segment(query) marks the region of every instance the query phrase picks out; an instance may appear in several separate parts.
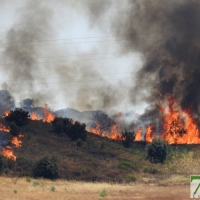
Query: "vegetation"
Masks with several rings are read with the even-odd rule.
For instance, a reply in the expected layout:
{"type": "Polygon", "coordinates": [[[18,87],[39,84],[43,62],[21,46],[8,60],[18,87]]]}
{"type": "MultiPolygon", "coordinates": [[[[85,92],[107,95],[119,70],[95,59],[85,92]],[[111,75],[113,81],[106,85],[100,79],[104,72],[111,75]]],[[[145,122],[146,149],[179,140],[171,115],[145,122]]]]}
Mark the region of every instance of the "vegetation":
{"type": "Polygon", "coordinates": [[[11,121],[9,125],[10,127],[10,134],[13,136],[18,136],[19,133],[19,131],[20,133],[19,128],[14,121],[11,121]]]}
{"type": "Polygon", "coordinates": [[[136,179],[137,179],[135,175],[131,174],[127,174],[125,178],[125,182],[128,183],[130,183],[132,181],[136,181],[136,179]]]}
{"type": "MultiPolygon", "coordinates": [[[[52,120],[53,131],[57,134],[61,134],[63,133],[68,136],[71,140],[75,141],[79,139],[85,141],[87,136],[85,128],[86,128],[86,125],[82,123],[76,121],[75,123],[70,119],[69,118],[65,118],[55,117],[53,121],[52,120]]],[[[77,142],[77,146],[81,146],[81,144],[80,140],[78,144],[77,142]]]]}
{"type": "Polygon", "coordinates": [[[25,125],[28,121],[29,115],[29,113],[20,108],[16,108],[15,110],[11,110],[9,114],[7,115],[9,116],[5,116],[5,120],[10,123],[11,122],[15,122],[16,125],[19,126],[25,125]]]}
{"type": "MultiPolygon", "coordinates": [[[[95,181],[120,182],[118,183],[128,182],[129,178],[128,174],[133,174],[137,173],[137,182],[143,182],[143,177],[147,178],[160,177],[160,180],[164,180],[163,177],[173,175],[199,173],[200,151],[197,145],[187,145],[169,146],[170,150],[163,162],[159,163],[157,157],[150,156],[150,144],[143,142],[132,142],[130,147],[125,147],[123,141],[116,141],[103,137],[89,133],[82,129],[87,136],[86,140],[79,139],[73,141],[70,135],[70,127],[72,127],[76,124],[77,128],[80,124],[72,123],[70,119],[64,118],[66,119],[59,118],[53,123],[44,123],[41,121],[32,121],[19,127],[14,123],[16,122],[9,123],[17,126],[24,135],[24,137],[19,139],[22,140],[22,147],[18,148],[13,148],[14,153],[17,157],[16,162],[2,156],[0,159],[0,168],[1,174],[6,176],[29,177],[55,179],[58,177],[63,179],[85,181],[95,181]],[[63,123],[62,132],[56,131],[55,125],[57,121],[63,123]],[[47,159],[41,158],[41,155],[54,155],[60,158],[59,161],[51,161],[52,156],[47,156],[47,159]]],[[[1,118],[1,123],[5,123],[4,118],[1,118]]],[[[8,140],[15,134],[8,136],[8,140]]],[[[31,181],[31,184],[35,184],[35,181],[31,181]]],[[[78,131],[78,135],[80,136],[80,132],[78,131]]]]}
{"type": "Polygon", "coordinates": [[[36,177],[41,177],[51,179],[55,179],[59,177],[59,171],[57,163],[57,158],[56,158],[53,156],[44,156],[44,157],[35,163],[33,170],[33,175],[36,177]]]}
{"type": "Polygon", "coordinates": [[[156,138],[152,141],[153,142],[149,144],[147,148],[148,153],[148,157],[150,161],[156,163],[160,163],[158,162],[162,163],[164,162],[167,156],[168,150],[168,146],[167,142],[160,139],[156,139],[156,138]]]}
{"type": "Polygon", "coordinates": [[[121,138],[123,141],[124,146],[126,147],[130,147],[130,146],[133,142],[135,138],[135,133],[136,132],[132,131],[133,132],[127,131],[126,130],[121,133],[121,138]]]}
{"type": "Polygon", "coordinates": [[[104,197],[109,195],[108,194],[107,188],[106,190],[105,188],[101,190],[99,194],[100,197],[104,197]]]}

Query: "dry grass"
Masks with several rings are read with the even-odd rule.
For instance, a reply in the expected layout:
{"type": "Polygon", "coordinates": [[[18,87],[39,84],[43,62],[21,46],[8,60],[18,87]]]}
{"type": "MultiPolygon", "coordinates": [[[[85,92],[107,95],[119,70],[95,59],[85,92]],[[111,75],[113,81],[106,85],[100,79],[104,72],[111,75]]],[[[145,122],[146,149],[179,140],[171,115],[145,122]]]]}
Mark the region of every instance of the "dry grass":
{"type": "Polygon", "coordinates": [[[110,199],[122,200],[129,199],[188,199],[189,195],[189,185],[181,187],[179,186],[156,186],[137,184],[120,184],[98,183],[93,183],[79,182],[56,180],[58,181],[53,181],[41,179],[37,180],[39,183],[39,185],[34,186],[34,179],[29,180],[25,178],[12,178],[0,177],[0,199],[5,200],[41,200],[45,199],[50,200],[76,200],[83,199],[81,200],[110,199]],[[108,196],[104,197],[100,197],[100,193],[102,189],[106,189],[108,196]],[[51,190],[52,186],[55,186],[55,191],[51,190]]]}

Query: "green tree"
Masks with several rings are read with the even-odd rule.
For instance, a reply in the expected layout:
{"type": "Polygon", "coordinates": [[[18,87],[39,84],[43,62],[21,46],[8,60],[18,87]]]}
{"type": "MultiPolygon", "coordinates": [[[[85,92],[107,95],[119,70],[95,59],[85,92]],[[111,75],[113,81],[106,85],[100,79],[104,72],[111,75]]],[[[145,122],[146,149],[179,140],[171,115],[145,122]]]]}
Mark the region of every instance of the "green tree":
{"type": "Polygon", "coordinates": [[[28,118],[30,117],[28,112],[27,112],[20,108],[16,108],[15,110],[11,110],[8,116],[5,116],[5,120],[8,122],[16,122],[14,123],[18,126],[24,125],[28,122],[28,118]]]}
{"type": "Polygon", "coordinates": [[[156,163],[160,163],[158,162],[163,163],[165,161],[168,151],[168,145],[166,141],[160,139],[154,138],[156,139],[153,139],[152,143],[151,143],[147,146],[148,158],[150,161],[151,162],[156,163]]]}
{"type": "Polygon", "coordinates": [[[123,139],[123,143],[125,147],[130,147],[130,146],[133,142],[135,138],[135,132],[133,131],[128,131],[124,130],[126,131],[122,131],[121,136],[122,141],[123,139]]]}
{"type": "Polygon", "coordinates": [[[19,128],[15,123],[13,120],[10,124],[10,134],[13,136],[18,136],[19,132],[19,128]]]}
{"type": "Polygon", "coordinates": [[[59,176],[59,170],[57,162],[57,158],[54,156],[44,156],[43,158],[36,162],[33,168],[33,176],[36,177],[41,177],[51,179],[57,179],[59,176]]]}
{"type": "Polygon", "coordinates": [[[85,141],[87,136],[86,132],[87,133],[85,129],[86,127],[87,126],[83,123],[78,122],[76,121],[75,123],[70,125],[66,126],[66,130],[65,131],[68,136],[74,141],[78,140],[79,139],[83,140],[84,141],[85,141]]]}

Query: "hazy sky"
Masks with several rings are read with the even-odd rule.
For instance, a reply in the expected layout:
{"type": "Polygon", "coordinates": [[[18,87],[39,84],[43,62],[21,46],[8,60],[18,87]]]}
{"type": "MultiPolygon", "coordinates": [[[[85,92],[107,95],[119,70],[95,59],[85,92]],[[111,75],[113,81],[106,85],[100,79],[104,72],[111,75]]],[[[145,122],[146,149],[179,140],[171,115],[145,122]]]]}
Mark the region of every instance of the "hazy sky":
{"type": "Polygon", "coordinates": [[[134,110],[141,113],[144,108],[140,105],[132,105],[129,100],[128,93],[130,88],[134,83],[134,77],[132,72],[137,71],[142,64],[142,59],[140,54],[136,52],[122,54],[121,45],[125,41],[119,36],[115,38],[110,29],[112,22],[112,17],[119,12],[126,12],[128,5],[125,0],[121,5],[117,5],[118,0],[112,1],[97,1],[97,6],[107,5],[111,8],[104,16],[93,22],[90,15],[90,6],[95,3],[91,1],[38,1],[18,0],[14,2],[8,0],[6,1],[0,1],[0,32],[1,82],[1,89],[8,89],[15,98],[17,103],[24,98],[33,98],[36,104],[42,106],[46,103],[54,110],[62,108],[71,107],[81,110],[107,110],[123,111],[134,110]],[[23,64],[23,68],[18,66],[23,64]]]}

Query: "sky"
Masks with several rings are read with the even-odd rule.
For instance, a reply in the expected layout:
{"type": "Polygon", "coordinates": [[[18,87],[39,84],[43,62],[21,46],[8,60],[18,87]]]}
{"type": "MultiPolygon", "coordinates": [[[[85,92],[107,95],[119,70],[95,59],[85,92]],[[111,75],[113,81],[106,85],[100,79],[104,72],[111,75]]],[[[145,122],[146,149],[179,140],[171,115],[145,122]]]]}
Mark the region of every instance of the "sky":
{"type": "Polygon", "coordinates": [[[121,13],[125,13],[128,8],[127,0],[120,4],[118,0],[108,1],[97,1],[96,5],[91,1],[61,1],[40,1],[16,0],[14,3],[9,1],[0,1],[0,46],[1,68],[0,81],[1,89],[7,89],[14,96],[17,106],[22,99],[29,98],[33,98],[36,106],[42,106],[47,103],[54,110],[70,107],[81,111],[88,110],[103,110],[107,112],[124,112],[132,110],[142,113],[146,104],[141,104],[133,105],[129,98],[129,89],[135,84],[134,74],[142,65],[142,55],[138,52],[129,51],[129,53],[123,54],[121,47],[125,41],[121,36],[113,35],[110,29],[112,25],[112,16],[121,13]],[[104,4],[109,6],[109,11],[104,14],[103,18],[99,17],[94,23],[90,12],[90,6],[100,6],[99,10],[104,4]]]}

